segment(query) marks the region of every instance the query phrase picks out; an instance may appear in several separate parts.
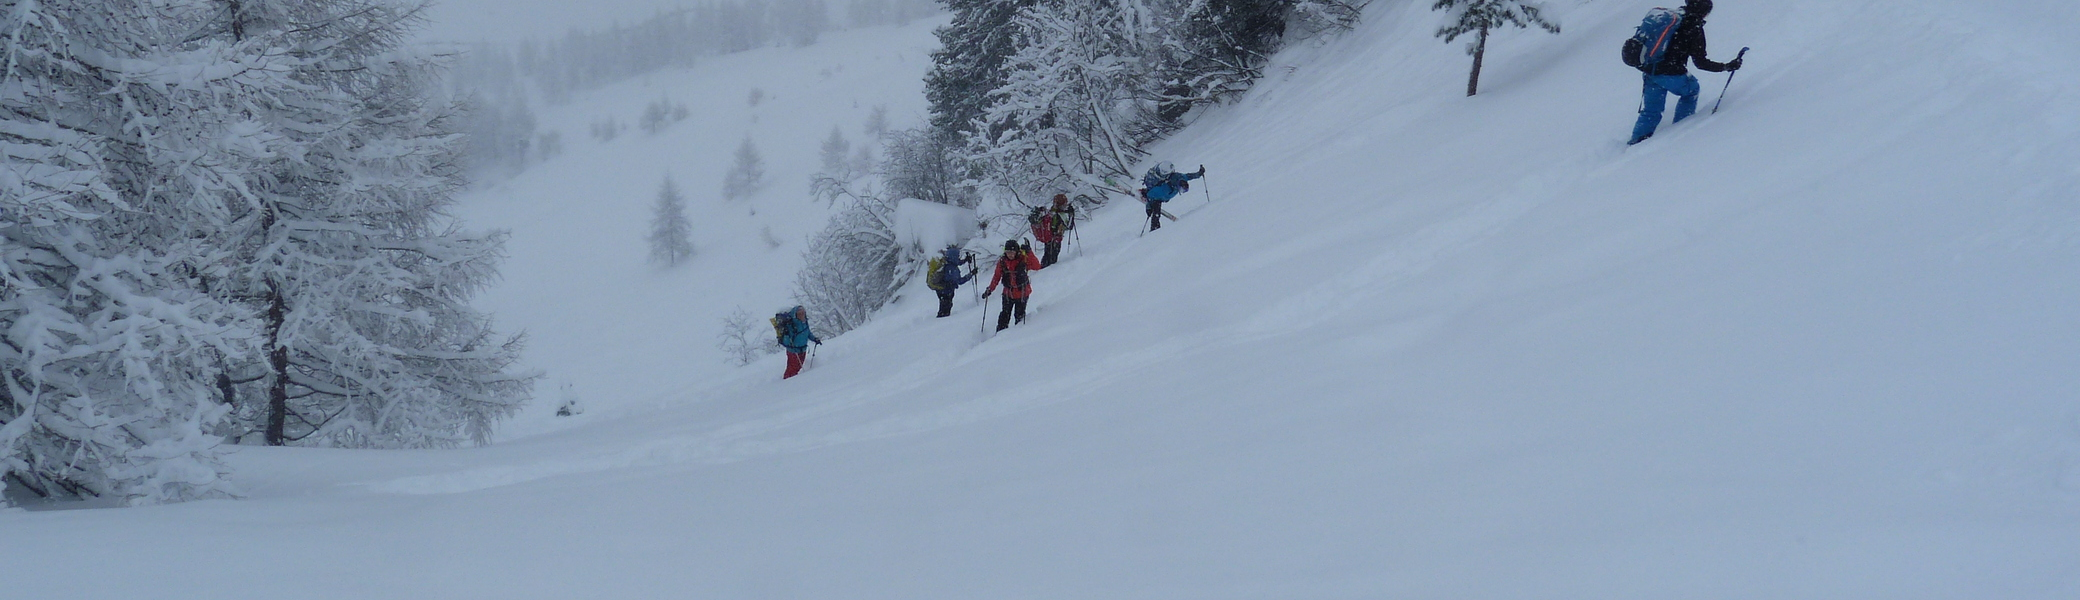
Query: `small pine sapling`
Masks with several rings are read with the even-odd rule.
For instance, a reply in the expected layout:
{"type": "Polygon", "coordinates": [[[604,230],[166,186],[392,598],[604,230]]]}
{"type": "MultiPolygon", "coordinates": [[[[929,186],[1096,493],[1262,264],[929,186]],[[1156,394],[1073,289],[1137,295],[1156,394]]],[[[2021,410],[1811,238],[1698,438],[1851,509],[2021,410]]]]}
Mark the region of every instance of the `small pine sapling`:
{"type": "Polygon", "coordinates": [[[1445,23],[1435,34],[1449,43],[1464,35],[1472,34],[1476,36],[1466,51],[1474,58],[1466,95],[1477,95],[1480,75],[1491,30],[1508,24],[1522,29],[1537,26],[1555,35],[1561,31],[1560,25],[1545,19],[1545,3],[1534,0],[1436,0],[1432,9],[1449,11],[1445,23]]]}

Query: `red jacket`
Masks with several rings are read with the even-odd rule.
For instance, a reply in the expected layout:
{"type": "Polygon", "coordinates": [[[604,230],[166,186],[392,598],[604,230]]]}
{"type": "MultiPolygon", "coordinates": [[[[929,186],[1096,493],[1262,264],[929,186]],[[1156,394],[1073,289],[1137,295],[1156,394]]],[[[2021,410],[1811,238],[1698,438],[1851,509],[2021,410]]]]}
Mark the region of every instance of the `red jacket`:
{"type": "Polygon", "coordinates": [[[1031,228],[1032,233],[1035,239],[1045,244],[1057,243],[1061,238],[1053,230],[1051,226],[1052,217],[1047,217],[1034,224],[1031,228]]]}
{"type": "Polygon", "coordinates": [[[1004,284],[1006,297],[1015,300],[1029,298],[1032,292],[1030,281],[1030,272],[1042,269],[1039,259],[1033,253],[1021,251],[1021,258],[1014,258],[1007,256],[999,260],[991,281],[985,294],[993,293],[1000,283],[1004,284]],[[1022,261],[1026,280],[1023,285],[1018,285],[1013,274],[1018,261],[1022,261]]]}
{"type": "Polygon", "coordinates": [[[1031,230],[1036,240],[1046,244],[1055,244],[1061,242],[1069,229],[1073,228],[1075,216],[1073,207],[1064,207],[1048,208],[1039,220],[1032,223],[1031,230]]]}

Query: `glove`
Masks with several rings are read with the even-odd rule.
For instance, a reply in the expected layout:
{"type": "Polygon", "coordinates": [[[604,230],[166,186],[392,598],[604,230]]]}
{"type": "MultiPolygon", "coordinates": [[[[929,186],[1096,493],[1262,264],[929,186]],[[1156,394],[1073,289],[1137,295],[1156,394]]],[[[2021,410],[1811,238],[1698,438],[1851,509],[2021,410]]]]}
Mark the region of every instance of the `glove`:
{"type": "Polygon", "coordinates": [[[993,290],[987,291],[982,295],[983,300],[988,300],[993,294],[993,290]]]}
{"type": "Polygon", "coordinates": [[[1200,176],[1204,176],[1206,172],[1206,167],[1202,164],[1196,174],[1196,175],[1200,176]]]}
{"type": "Polygon", "coordinates": [[[1743,63],[1743,59],[1739,58],[1724,64],[1728,71],[1736,71],[1742,68],[1743,63]]]}

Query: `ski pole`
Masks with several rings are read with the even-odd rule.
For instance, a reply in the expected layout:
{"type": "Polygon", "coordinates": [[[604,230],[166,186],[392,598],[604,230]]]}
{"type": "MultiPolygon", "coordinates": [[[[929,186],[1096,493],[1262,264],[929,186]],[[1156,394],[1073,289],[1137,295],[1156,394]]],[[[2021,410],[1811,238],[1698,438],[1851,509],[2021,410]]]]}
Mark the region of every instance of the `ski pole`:
{"type": "MultiPolygon", "coordinates": [[[[1723,105],[1723,101],[1732,81],[1739,71],[1736,68],[1729,76],[1725,86],[1722,90],[1722,93],[1715,105],[1713,112],[1715,115],[1719,110],[1720,106],[1723,105]]],[[[1744,47],[1736,57],[1735,62],[1739,62],[1743,60],[1745,54],[1750,48],[1744,47]]]]}
{"type": "Polygon", "coordinates": [[[1202,176],[1202,191],[1205,195],[1207,204],[1211,204],[1210,187],[1210,177],[1202,176]]]}

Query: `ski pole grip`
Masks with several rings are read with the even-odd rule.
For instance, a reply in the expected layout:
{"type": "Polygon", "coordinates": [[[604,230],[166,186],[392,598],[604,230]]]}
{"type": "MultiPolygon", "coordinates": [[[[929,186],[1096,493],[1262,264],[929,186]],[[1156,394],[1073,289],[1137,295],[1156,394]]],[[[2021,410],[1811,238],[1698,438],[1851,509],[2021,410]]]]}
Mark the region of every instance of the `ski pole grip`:
{"type": "Polygon", "coordinates": [[[1751,48],[1747,47],[1743,47],[1739,52],[1735,60],[1738,61],[1743,60],[1746,52],[1748,52],[1751,48]]]}

